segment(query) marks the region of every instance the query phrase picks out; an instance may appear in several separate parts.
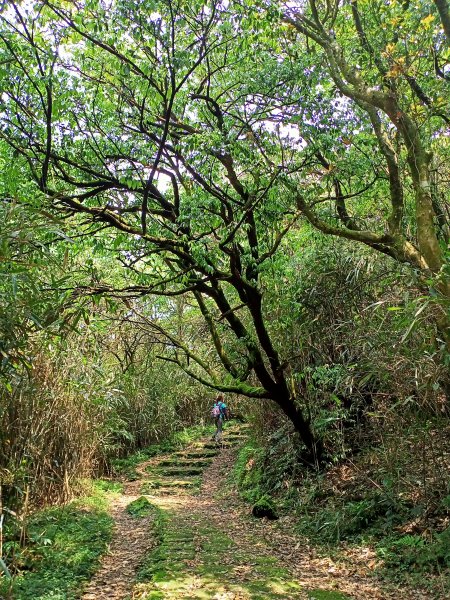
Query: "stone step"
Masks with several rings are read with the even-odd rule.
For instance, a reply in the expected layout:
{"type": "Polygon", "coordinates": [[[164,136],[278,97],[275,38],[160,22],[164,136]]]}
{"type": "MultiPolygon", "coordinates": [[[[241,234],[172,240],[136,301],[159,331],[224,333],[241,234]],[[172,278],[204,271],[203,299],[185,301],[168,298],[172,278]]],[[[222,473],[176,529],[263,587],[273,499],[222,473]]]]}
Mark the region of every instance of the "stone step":
{"type": "Polygon", "coordinates": [[[199,482],[192,478],[191,479],[167,478],[163,477],[158,479],[152,480],[144,480],[142,484],[141,489],[155,490],[156,491],[162,488],[190,488],[197,486],[199,482]]]}
{"type": "Polygon", "coordinates": [[[198,492],[199,486],[183,487],[175,487],[161,487],[157,489],[153,490],[149,490],[143,495],[152,496],[166,496],[189,495],[194,495],[198,492]]]}
{"type": "Polygon", "coordinates": [[[228,448],[233,446],[236,445],[229,442],[225,441],[218,443],[211,441],[204,444],[204,448],[209,449],[214,449],[218,451],[222,448],[228,448]]]}
{"type": "Polygon", "coordinates": [[[196,449],[192,449],[185,451],[176,452],[173,456],[177,457],[188,458],[214,458],[217,454],[217,450],[204,450],[201,448],[196,449]]]}
{"type": "Polygon", "coordinates": [[[166,476],[179,476],[185,478],[191,476],[197,476],[202,474],[204,469],[201,467],[187,467],[180,466],[178,467],[153,467],[150,472],[152,472],[166,476]]]}
{"type": "Polygon", "coordinates": [[[195,467],[205,467],[212,463],[212,458],[195,458],[173,457],[175,458],[162,460],[155,466],[160,467],[195,467]]]}

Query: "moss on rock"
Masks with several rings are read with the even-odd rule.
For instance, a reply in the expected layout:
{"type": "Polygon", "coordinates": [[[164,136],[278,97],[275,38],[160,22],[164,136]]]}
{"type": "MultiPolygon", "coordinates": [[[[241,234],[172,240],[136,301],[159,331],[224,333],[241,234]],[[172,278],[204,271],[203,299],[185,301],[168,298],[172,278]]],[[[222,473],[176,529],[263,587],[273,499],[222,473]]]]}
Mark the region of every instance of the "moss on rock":
{"type": "Polygon", "coordinates": [[[252,511],[253,516],[259,518],[267,517],[270,520],[275,520],[279,518],[276,506],[272,500],[267,495],[263,495],[254,505],[252,511]]]}
{"type": "Polygon", "coordinates": [[[148,516],[151,512],[153,508],[152,504],[150,503],[148,499],[143,496],[141,496],[127,505],[126,510],[128,513],[134,517],[143,517],[148,516]]]}

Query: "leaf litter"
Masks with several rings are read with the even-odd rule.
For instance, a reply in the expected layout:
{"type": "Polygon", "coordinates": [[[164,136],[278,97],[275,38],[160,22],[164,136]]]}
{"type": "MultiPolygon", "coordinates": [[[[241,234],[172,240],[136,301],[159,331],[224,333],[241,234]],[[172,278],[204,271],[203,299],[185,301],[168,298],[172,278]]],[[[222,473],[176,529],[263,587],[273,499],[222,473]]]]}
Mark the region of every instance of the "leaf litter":
{"type": "MultiPolygon", "coordinates": [[[[330,594],[319,597],[366,600],[427,600],[418,590],[398,589],[375,577],[376,556],[369,548],[344,551],[342,561],[320,554],[304,539],[295,534],[295,517],[283,516],[277,521],[252,518],[250,506],[244,503],[228,481],[236,456],[236,447],[223,448],[204,470],[201,485],[197,493],[187,486],[167,486],[159,462],[173,457],[173,453],[148,460],[137,466],[138,478],[124,486],[123,494],[114,501],[111,512],[116,524],[114,537],[97,573],[85,589],[82,599],[137,600],[188,598],[192,600],[271,600],[312,599],[317,594],[330,594]],[[157,510],[138,519],[127,513],[126,507],[144,495],[157,510]],[[149,471],[156,467],[160,484],[141,495],[141,489],[149,480],[149,471]],[[155,535],[155,520],[159,514],[165,515],[161,536],[155,535]]],[[[198,441],[185,452],[200,448],[198,441]]]]}

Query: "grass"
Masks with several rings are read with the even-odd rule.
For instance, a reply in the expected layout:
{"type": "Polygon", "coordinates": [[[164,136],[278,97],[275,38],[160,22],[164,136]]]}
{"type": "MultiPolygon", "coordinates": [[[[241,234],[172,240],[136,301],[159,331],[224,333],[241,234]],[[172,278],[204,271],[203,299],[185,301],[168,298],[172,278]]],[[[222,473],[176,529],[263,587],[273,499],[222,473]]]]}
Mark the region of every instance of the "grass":
{"type": "Polygon", "coordinates": [[[28,542],[25,548],[20,548],[14,532],[10,531],[13,540],[4,544],[5,553],[10,560],[15,573],[10,590],[5,580],[0,580],[0,594],[7,598],[26,600],[74,600],[78,598],[84,582],[90,579],[96,568],[100,559],[112,537],[113,521],[107,513],[107,509],[111,495],[119,492],[119,485],[101,481],[93,483],[89,495],[79,499],[63,507],[50,508],[39,512],[31,517],[28,526],[28,542]]]}

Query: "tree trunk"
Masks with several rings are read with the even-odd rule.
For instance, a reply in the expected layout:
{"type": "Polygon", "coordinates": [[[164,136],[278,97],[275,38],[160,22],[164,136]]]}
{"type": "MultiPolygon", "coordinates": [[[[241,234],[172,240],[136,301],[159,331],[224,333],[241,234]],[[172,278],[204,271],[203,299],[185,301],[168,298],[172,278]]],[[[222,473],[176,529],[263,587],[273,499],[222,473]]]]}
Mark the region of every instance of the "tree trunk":
{"type": "Polygon", "coordinates": [[[279,394],[274,400],[293,424],[295,429],[308,451],[304,458],[304,462],[315,468],[319,467],[323,458],[323,444],[322,440],[316,438],[311,428],[310,422],[306,420],[300,408],[296,407],[295,399],[284,394],[279,394]]]}
{"type": "Polygon", "coordinates": [[[435,319],[440,333],[445,343],[448,352],[450,350],[450,321],[444,304],[450,299],[450,283],[443,268],[445,259],[438,237],[437,218],[433,205],[432,182],[430,168],[431,154],[426,151],[421,142],[418,129],[408,116],[403,115],[399,120],[399,127],[408,149],[408,163],[414,187],[417,231],[418,248],[426,263],[424,270],[435,277],[434,286],[443,297],[444,305],[438,308],[438,313],[435,319]]]}
{"type": "Polygon", "coordinates": [[[450,46],[450,20],[449,9],[448,5],[447,0],[433,0],[439,12],[441,22],[446,36],[447,42],[450,46]]]}

